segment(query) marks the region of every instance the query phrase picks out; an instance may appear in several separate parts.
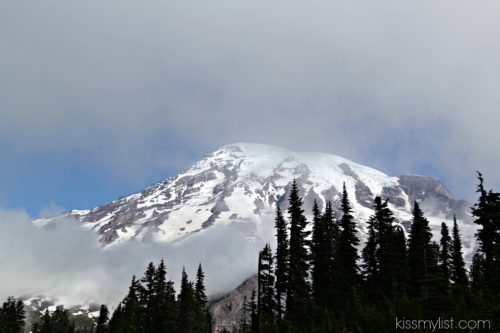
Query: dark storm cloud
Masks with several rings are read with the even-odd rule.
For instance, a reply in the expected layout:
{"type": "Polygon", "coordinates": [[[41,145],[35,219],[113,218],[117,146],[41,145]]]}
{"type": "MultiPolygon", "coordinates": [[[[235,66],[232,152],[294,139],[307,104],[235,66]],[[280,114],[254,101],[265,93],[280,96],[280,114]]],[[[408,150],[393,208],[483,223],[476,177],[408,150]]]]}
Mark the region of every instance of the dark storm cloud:
{"type": "Polygon", "coordinates": [[[186,151],[198,154],[234,141],[255,141],[286,146],[293,149],[320,150],[341,155],[393,172],[417,172],[423,161],[453,181],[452,188],[461,193],[470,192],[474,169],[482,169],[491,181],[499,183],[498,168],[500,157],[493,149],[500,143],[499,119],[500,92],[500,22],[497,17],[499,2],[474,3],[465,1],[306,1],[143,1],[68,1],[1,1],[0,6],[0,92],[0,140],[15,150],[26,152],[60,151],[70,155],[72,150],[112,171],[118,169],[129,178],[166,165],[182,168],[187,158],[186,151]]]}

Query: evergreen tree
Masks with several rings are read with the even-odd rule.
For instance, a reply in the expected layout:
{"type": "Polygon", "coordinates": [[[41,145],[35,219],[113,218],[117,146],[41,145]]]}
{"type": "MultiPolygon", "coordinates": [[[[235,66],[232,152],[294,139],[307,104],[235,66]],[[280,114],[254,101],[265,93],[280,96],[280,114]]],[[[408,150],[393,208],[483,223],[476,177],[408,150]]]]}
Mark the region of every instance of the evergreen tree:
{"type": "Polygon", "coordinates": [[[467,286],[467,278],[464,259],[463,260],[462,248],[462,244],[460,232],[457,223],[455,215],[452,233],[453,237],[452,242],[451,265],[451,278],[455,285],[465,287],[467,286]]]}
{"type": "Polygon", "coordinates": [[[441,231],[440,248],[439,261],[441,269],[447,281],[451,278],[451,271],[452,249],[452,240],[449,234],[449,230],[446,224],[443,222],[441,225],[441,231]]]}
{"type": "Polygon", "coordinates": [[[181,289],[178,298],[177,331],[185,333],[190,333],[195,332],[195,324],[194,322],[196,318],[196,302],[194,292],[194,288],[193,283],[189,280],[184,268],[183,269],[182,274],[181,285],[181,289]]]}
{"type": "Polygon", "coordinates": [[[125,319],[123,315],[122,303],[119,303],[117,307],[114,311],[109,322],[109,329],[110,333],[124,333],[125,329],[124,325],[125,319]]]}
{"type": "Polygon", "coordinates": [[[163,258],[155,271],[154,278],[154,307],[152,325],[154,332],[173,332],[175,329],[177,313],[176,312],[176,307],[175,292],[172,281],[167,282],[166,278],[167,270],[163,258]]]}
{"type": "Polygon", "coordinates": [[[425,217],[418,204],[415,202],[412,225],[409,240],[409,264],[410,280],[412,283],[411,296],[415,297],[422,310],[422,315],[436,317],[440,315],[449,315],[452,301],[449,288],[449,281],[444,275],[438,264],[440,248],[438,244],[431,241],[432,234],[431,234],[428,220],[425,217]]]}
{"type": "Polygon", "coordinates": [[[267,244],[259,254],[258,273],[258,311],[259,321],[258,326],[261,331],[266,331],[274,324],[275,318],[274,312],[276,308],[276,303],[274,297],[274,286],[273,263],[273,255],[269,244],[267,244]]]}
{"type": "Polygon", "coordinates": [[[431,243],[432,234],[431,233],[428,220],[426,219],[417,202],[415,202],[413,212],[413,217],[408,244],[408,255],[410,279],[413,283],[412,293],[415,297],[425,291],[425,281],[427,281],[429,275],[430,263],[433,257],[434,250],[431,243]]]}
{"type": "Polygon", "coordinates": [[[157,308],[156,285],[156,269],[153,263],[151,261],[147,267],[147,268],[143,278],[141,279],[142,285],[140,297],[143,314],[141,315],[142,323],[142,328],[144,333],[155,333],[155,325],[154,321],[157,308]]]}
{"type": "Polygon", "coordinates": [[[312,282],[312,287],[313,297],[316,302],[321,308],[325,308],[328,303],[328,290],[330,287],[330,267],[332,255],[331,250],[331,239],[328,237],[332,237],[328,223],[330,223],[320,212],[316,201],[314,201],[313,212],[313,224],[311,250],[312,282]]]}
{"type": "Polygon", "coordinates": [[[341,204],[342,216],[340,220],[340,229],[335,264],[336,283],[338,286],[341,307],[351,300],[353,296],[353,289],[357,286],[359,279],[357,262],[358,258],[357,247],[359,244],[359,240],[356,234],[356,227],[351,207],[346,188],[344,183],[341,204]]]}
{"type": "Polygon", "coordinates": [[[210,313],[208,309],[208,299],[206,295],[204,283],[204,274],[200,263],[198,267],[195,286],[195,291],[196,311],[195,328],[195,332],[204,333],[211,332],[211,318],[210,313]]]}
{"type": "Polygon", "coordinates": [[[0,308],[0,332],[5,333],[22,333],[24,329],[24,325],[25,313],[23,303],[20,301],[16,301],[15,297],[8,297],[6,302],[3,303],[2,308],[0,308]]]}
{"type": "Polygon", "coordinates": [[[377,196],[374,200],[374,213],[369,220],[369,237],[362,254],[363,258],[363,270],[368,294],[375,302],[383,293],[387,296],[395,297],[394,291],[397,290],[401,293],[404,289],[404,283],[406,280],[406,243],[404,233],[399,227],[394,226],[394,218],[393,213],[388,206],[388,200],[382,201],[381,197],[377,196]]]}
{"type": "Polygon", "coordinates": [[[259,315],[257,307],[256,296],[255,290],[252,292],[249,304],[249,309],[247,309],[250,315],[250,332],[254,333],[258,333],[259,331],[259,315]]]}
{"type": "Polygon", "coordinates": [[[276,255],[276,272],[275,270],[276,281],[275,290],[276,288],[277,311],[277,316],[278,320],[281,320],[284,306],[284,300],[288,287],[289,250],[289,244],[287,228],[287,224],[283,216],[278,203],[276,205],[276,214],[275,223],[277,244],[276,255]]]}
{"type": "Polygon", "coordinates": [[[288,319],[299,331],[307,331],[307,321],[302,314],[307,313],[310,299],[310,287],[308,279],[309,273],[309,242],[307,239],[310,233],[306,231],[307,221],[303,213],[302,204],[302,200],[299,195],[296,181],[293,180],[289,201],[289,206],[288,210],[290,222],[290,249],[289,251],[290,259],[286,308],[288,319]]]}
{"type": "Polygon", "coordinates": [[[142,310],[140,295],[143,294],[141,285],[139,281],[133,276],[131,284],[127,295],[124,299],[122,303],[122,311],[120,315],[123,321],[119,324],[123,328],[123,332],[138,333],[142,332],[143,329],[141,324],[145,321],[141,317],[143,314],[143,308],[142,310]]]}
{"type": "Polygon", "coordinates": [[[331,201],[327,201],[325,211],[322,217],[323,219],[323,225],[325,232],[325,245],[323,257],[326,262],[325,265],[325,271],[321,274],[324,274],[322,279],[327,282],[323,287],[322,295],[318,297],[319,303],[321,305],[325,305],[330,309],[334,307],[334,301],[336,298],[336,293],[337,285],[335,285],[335,263],[336,249],[339,237],[339,227],[337,221],[335,220],[331,201]]]}
{"type": "Polygon", "coordinates": [[[406,296],[408,280],[408,260],[406,239],[405,234],[402,228],[395,225],[389,233],[384,234],[384,240],[380,249],[379,262],[380,262],[379,277],[379,284],[377,288],[385,294],[385,296],[393,300],[397,298],[401,299],[401,298],[406,296]]]}
{"type": "Polygon", "coordinates": [[[96,333],[104,333],[108,332],[106,323],[107,324],[109,317],[109,311],[106,305],[101,305],[100,311],[95,332],[96,333]]]}
{"type": "Polygon", "coordinates": [[[376,288],[378,281],[379,269],[379,265],[377,256],[377,252],[379,247],[378,240],[379,236],[378,231],[376,227],[376,216],[371,216],[367,222],[368,226],[368,238],[364,248],[363,247],[362,253],[363,265],[362,263],[363,274],[367,288],[367,293],[373,293],[377,291],[376,288]]]}
{"type": "Polygon", "coordinates": [[[479,250],[483,255],[484,277],[487,288],[496,295],[500,292],[500,287],[497,281],[500,279],[500,193],[493,192],[492,190],[486,191],[484,187],[484,180],[481,173],[478,172],[479,183],[477,189],[479,196],[478,202],[472,208],[472,213],[476,219],[473,221],[481,227],[476,234],[478,240],[480,245],[479,250]]]}

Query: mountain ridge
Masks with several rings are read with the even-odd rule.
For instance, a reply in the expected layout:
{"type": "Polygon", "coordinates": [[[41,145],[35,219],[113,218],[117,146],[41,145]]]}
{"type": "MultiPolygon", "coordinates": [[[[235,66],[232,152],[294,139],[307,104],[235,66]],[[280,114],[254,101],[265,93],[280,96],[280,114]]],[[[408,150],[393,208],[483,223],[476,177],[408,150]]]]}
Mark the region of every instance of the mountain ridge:
{"type": "MultiPolygon", "coordinates": [[[[292,180],[297,179],[299,190],[304,199],[304,209],[308,215],[315,199],[322,208],[329,199],[338,207],[339,192],[345,182],[358,222],[358,230],[363,237],[367,219],[371,215],[374,196],[379,195],[388,200],[399,223],[408,230],[413,202],[419,201],[428,215],[434,230],[443,221],[450,221],[455,213],[461,223],[470,227],[465,228],[465,252],[470,255],[473,245],[472,228],[468,202],[455,199],[443,182],[427,176],[413,175],[390,176],[373,168],[359,164],[339,156],[318,152],[294,152],[284,148],[261,144],[237,143],[224,146],[204,156],[175,175],[152,185],[139,192],[124,196],[89,210],[72,210],[62,215],[78,219],[84,228],[96,231],[101,237],[102,244],[107,246],[130,240],[165,242],[180,241],[191,234],[201,232],[215,224],[225,224],[252,221],[258,230],[260,224],[272,222],[276,203],[286,210],[288,191],[292,180]]],[[[36,220],[38,224],[50,223],[54,218],[36,220]]],[[[271,235],[257,235],[252,236],[267,238],[271,235]]]]}

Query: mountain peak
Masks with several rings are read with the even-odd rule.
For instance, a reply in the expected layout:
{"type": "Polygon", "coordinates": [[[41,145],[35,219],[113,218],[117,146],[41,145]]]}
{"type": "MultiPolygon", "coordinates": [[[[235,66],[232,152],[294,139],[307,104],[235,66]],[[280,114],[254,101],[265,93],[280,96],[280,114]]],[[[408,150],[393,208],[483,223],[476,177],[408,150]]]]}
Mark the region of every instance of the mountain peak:
{"type": "Polygon", "coordinates": [[[360,234],[364,235],[368,218],[372,214],[373,198],[378,195],[388,200],[400,225],[408,228],[413,201],[419,201],[430,213],[429,220],[437,226],[444,220],[450,220],[455,213],[459,219],[468,220],[467,203],[455,200],[443,183],[428,177],[406,175],[399,177],[393,177],[374,169],[335,155],[315,152],[296,152],[275,146],[253,143],[235,143],[223,147],[205,156],[173,177],[153,185],[139,192],[116,200],[87,211],[71,211],[65,214],[79,219],[85,226],[101,234],[101,240],[105,245],[114,244],[132,239],[143,241],[171,242],[180,240],[196,232],[201,232],[215,224],[230,224],[252,226],[247,233],[247,238],[271,239],[273,235],[261,234],[262,226],[272,225],[277,204],[286,210],[288,194],[292,180],[296,179],[303,199],[305,212],[309,214],[314,201],[324,208],[327,201],[331,201],[334,207],[338,206],[344,182],[352,203],[360,234]]]}

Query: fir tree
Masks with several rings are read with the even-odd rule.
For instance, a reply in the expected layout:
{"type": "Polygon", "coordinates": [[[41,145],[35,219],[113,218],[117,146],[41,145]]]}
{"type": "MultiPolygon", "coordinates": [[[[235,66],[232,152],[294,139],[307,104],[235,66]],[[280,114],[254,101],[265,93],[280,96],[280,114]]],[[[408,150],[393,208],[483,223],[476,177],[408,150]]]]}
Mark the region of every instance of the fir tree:
{"type": "Polygon", "coordinates": [[[106,305],[101,305],[100,311],[98,319],[96,328],[95,333],[104,333],[108,332],[106,323],[107,324],[109,317],[109,311],[106,305]]]}
{"type": "Polygon", "coordinates": [[[408,281],[408,264],[407,247],[405,234],[402,228],[398,226],[394,226],[390,232],[384,235],[384,240],[380,249],[379,262],[380,262],[379,277],[379,282],[378,289],[382,291],[386,296],[393,300],[403,297],[406,295],[408,281]]]}
{"type": "Polygon", "coordinates": [[[204,333],[211,332],[211,318],[210,313],[208,309],[208,297],[207,299],[204,283],[204,273],[200,262],[198,267],[195,286],[195,291],[196,311],[195,328],[195,332],[204,333]]]}
{"type": "Polygon", "coordinates": [[[110,333],[124,333],[125,329],[124,325],[125,319],[123,315],[122,303],[119,303],[117,307],[114,311],[109,322],[109,329],[110,333]]]}
{"type": "Polygon", "coordinates": [[[288,287],[288,278],[289,256],[289,244],[287,228],[287,224],[283,216],[278,203],[276,205],[276,215],[275,222],[277,246],[276,253],[276,272],[275,270],[276,281],[275,290],[276,288],[277,311],[277,316],[278,320],[281,320],[284,306],[284,300],[288,287]]]}
{"type": "Polygon", "coordinates": [[[440,267],[447,281],[451,278],[451,263],[452,255],[451,257],[452,247],[452,240],[449,234],[449,230],[446,224],[443,222],[441,225],[441,233],[440,246],[439,261],[440,267]]]}
{"type": "Polygon", "coordinates": [[[344,305],[352,299],[353,295],[353,288],[355,288],[359,281],[357,261],[358,259],[357,247],[359,244],[359,240],[356,234],[356,227],[346,188],[344,183],[341,204],[342,216],[340,220],[340,229],[335,264],[336,284],[338,285],[340,306],[344,305]]]}
{"type": "Polygon", "coordinates": [[[153,263],[151,261],[147,267],[147,268],[143,278],[141,280],[143,288],[141,288],[141,296],[140,294],[141,303],[144,312],[141,316],[142,322],[142,327],[145,333],[155,333],[154,321],[155,317],[155,313],[157,308],[156,287],[156,269],[153,263]]]}
{"type": "Polygon", "coordinates": [[[2,308],[0,308],[0,332],[5,333],[22,333],[24,329],[24,325],[25,313],[23,303],[20,301],[16,301],[15,297],[8,297],[6,302],[3,303],[2,308]]]}
{"type": "Polygon", "coordinates": [[[120,314],[122,321],[119,325],[124,328],[123,332],[137,333],[142,332],[142,326],[141,324],[143,321],[141,317],[143,314],[143,309],[142,309],[140,296],[143,292],[139,281],[133,276],[131,284],[128,293],[124,299],[122,303],[122,313],[120,314]]]}
{"type": "Polygon", "coordinates": [[[494,294],[500,293],[500,287],[497,281],[500,279],[500,193],[493,192],[492,190],[486,191],[484,187],[484,180],[481,173],[478,172],[478,176],[479,182],[477,190],[479,197],[478,201],[472,208],[472,213],[476,219],[473,221],[481,227],[476,234],[480,246],[479,250],[483,254],[484,262],[484,277],[487,288],[491,290],[494,294]]]}
{"type": "Polygon", "coordinates": [[[410,279],[413,283],[412,292],[414,296],[420,295],[424,290],[425,287],[424,282],[428,279],[430,267],[429,266],[433,256],[433,250],[431,243],[432,234],[431,233],[428,220],[426,219],[417,202],[415,202],[413,212],[413,217],[408,244],[408,254],[410,279]]]}
{"type": "Polygon", "coordinates": [[[378,238],[378,231],[376,227],[376,220],[375,216],[371,216],[367,223],[368,225],[368,238],[364,248],[363,247],[362,253],[363,265],[362,263],[363,274],[367,288],[367,292],[370,293],[376,292],[376,286],[378,281],[379,265],[377,255],[379,245],[378,238]]]}
{"type": "Polygon", "coordinates": [[[249,307],[246,312],[249,312],[250,318],[250,332],[254,333],[258,333],[259,331],[259,315],[257,307],[256,294],[255,290],[253,290],[251,296],[250,301],[248,305],[249,307]]]}
{"type": "Polygon", "coordinates": [[[307,313],[310,297],[310,287],[308,279],[309,273],[309,242],[307,239],[310,233],[306,231],[307,221],[303,213],[302,204],[302,200],[299,196],[296,180],[293,180],[289,201],[289,206],[288,210],[290,222],[290,257],[286,310],[289,321],[298,329],[302,331],[306,331],[307,320],[304,319],[303,313],[307,313]]]}
{"type": "Polygon", "coordinates": [[[177,331],[185,333],[190,333],[195,332],[195,324],[194,322],[196,318],[196,304],[194,292],[194,287],[192,282],[190,282],[184,268],[183,267],[181,283],[181,288],[178,298],[178,300],[177,331]]]}
{"type": "Polygon", "coordinates": [[[329,308],[333,308],[336,297],[335,289],[338,289],[334,279],[335,273],[335,263],[336,249],[339,237],[339,227],[337,221],[335,220],[331,201],[327,201],[325,211],[322,217],[323,219],[323,224],[325,231],[325,249],[324,260],[326,260],[326,268],[324,273],[323,281],[327,281],[323,294],[320,298],[324,298],[318,302],[329,308]]]}
{"type": "Polygon", "coordinates": [[[172,281],[167,282],[166,278],[167,270],[163,258],[155,271],[154,278],[154,306],[152,322],[152,327],[155,332],[173,332],[175,329],[177,313],[176,312],[176,307],[175,292],[172,281]]]}
{"type": "Polygon", "coordinates": [[[328,238],[332,236],[330,230],[327,229],[332,227],[328,225],[329,221],[322,216],[317,205],[316,201],[314,201],[313,212],[313,224],[311,250],[312,282],[312,290],[314,299],[321,308],[325,308],[328,303],[328,290],[330,287],[330,263],[332,255],[331,250],[331,239],[328,238]]]}
{"type": "Polygon", "coordinates": [[[269,244],[267,244],[259,254],[258,273],[258,295],[257,293],[258,303],[259,329],[265,331],[274,324],[275,318],[274,312],[276,308],[276,303],[274,297],[274,286],[273,263],[273,258],[271,249],[269,244]]]}
{"type": "Polygon", "coordinates": [[[406,273],[406,244],[404,234],[400,228],[393,225],[395,219],[392,212],[388,206],[388,201],[382,201],[381,197],[377,196],[374,200],[374,213],[369,220],[369,235],[368,240],[363,251],[363,270],[367,288],[367,292],[375,301],[384,292],[386,296],[393,295],[395,289],[402,291],[406,273]]]}
{"type": "Polygon", "coordinates": [[[456,217],[454,215],[454,221],[452,233],[453,237],[452,241],[451,266],[451,278],[455,285],[465,287],[467,286],[467,278],[464,259],[463,260],[462,248],[462,244],[460,232],[457,223],[456,217]]]}

